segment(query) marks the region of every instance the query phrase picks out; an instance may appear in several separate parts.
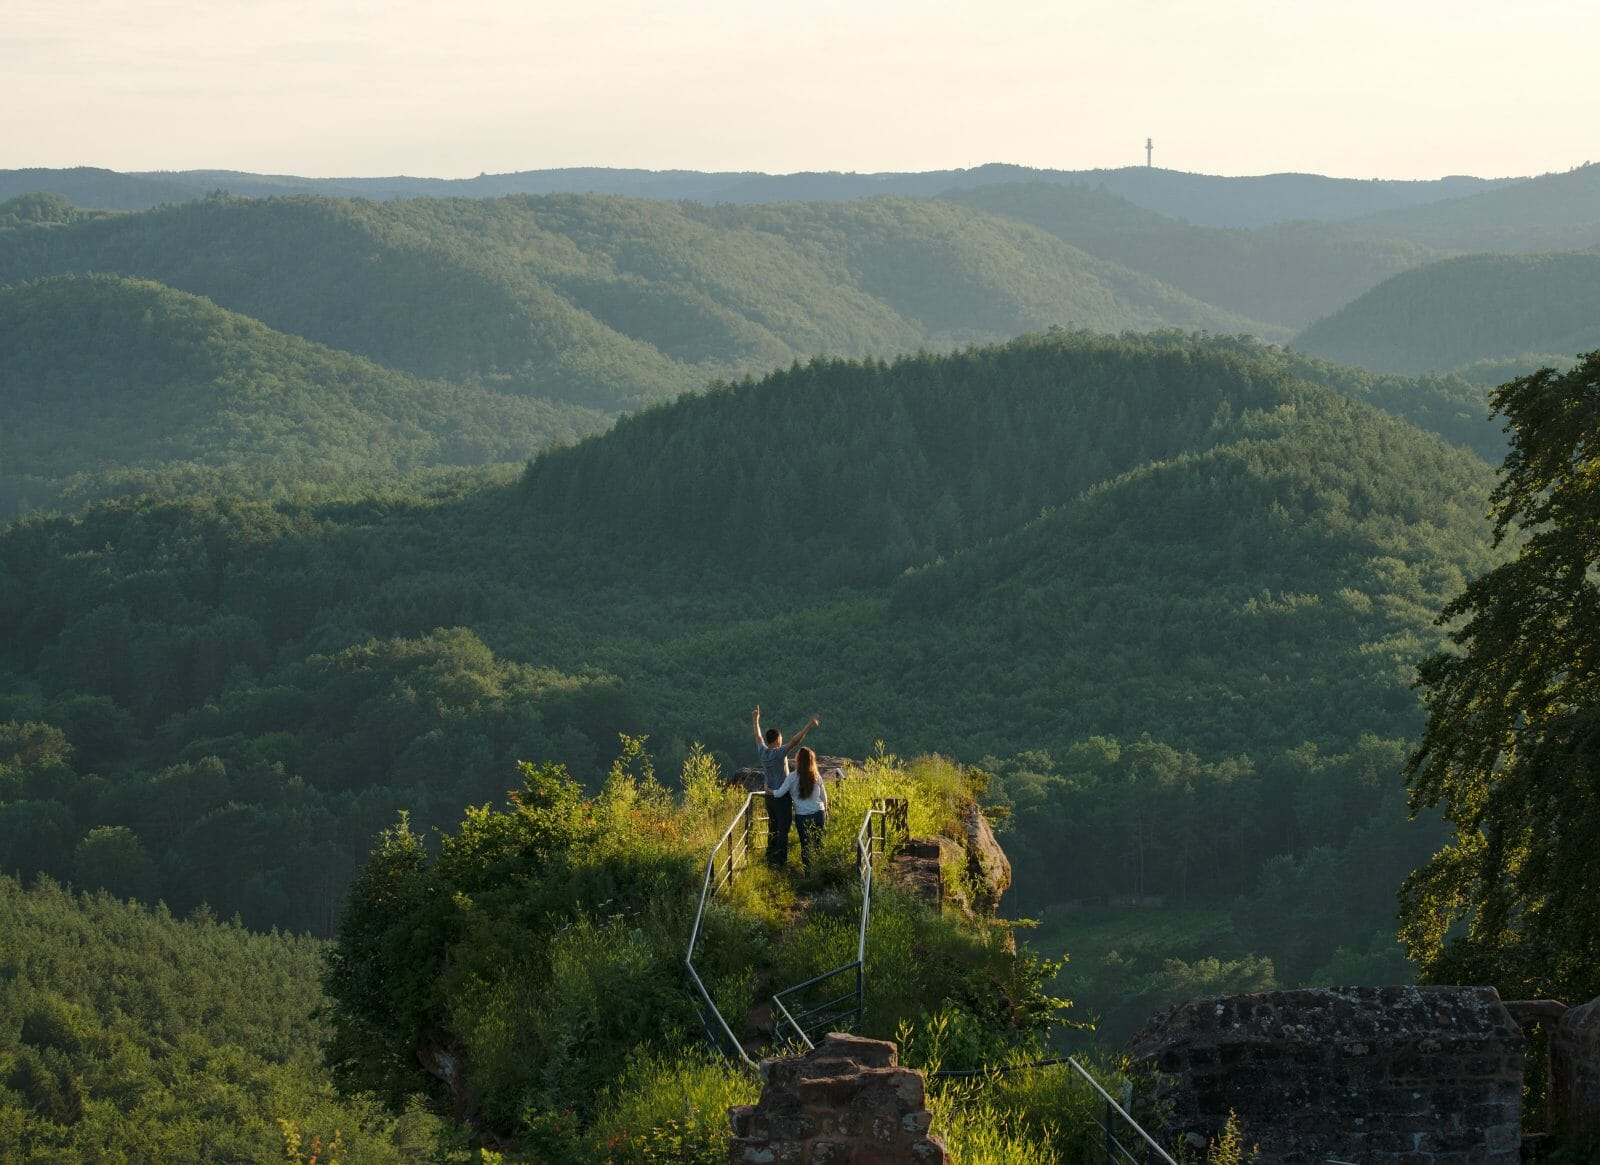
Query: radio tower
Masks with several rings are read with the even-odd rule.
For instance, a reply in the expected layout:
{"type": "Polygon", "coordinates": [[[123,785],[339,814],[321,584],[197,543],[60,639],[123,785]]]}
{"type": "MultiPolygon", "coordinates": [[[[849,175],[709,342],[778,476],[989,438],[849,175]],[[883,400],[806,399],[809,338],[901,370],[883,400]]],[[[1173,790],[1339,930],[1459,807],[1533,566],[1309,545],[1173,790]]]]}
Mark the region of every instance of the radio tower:
{"type": "Polygon", "coordinates": [[[1147,157],[1147,168],[1152,167],[1153,139],[1147,137],[1146,149],[1147,157]]]}

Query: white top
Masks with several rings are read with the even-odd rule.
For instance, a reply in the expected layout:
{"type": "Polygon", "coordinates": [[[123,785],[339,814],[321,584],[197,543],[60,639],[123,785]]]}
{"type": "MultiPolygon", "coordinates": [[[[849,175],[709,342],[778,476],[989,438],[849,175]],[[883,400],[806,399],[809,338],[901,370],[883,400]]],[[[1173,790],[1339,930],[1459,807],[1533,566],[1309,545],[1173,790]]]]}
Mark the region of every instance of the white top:
{"type": "Polygon", "coordinates": [[[802,798],[798,791],[799,774],[797,770],[788,774],[780,787],[772,792],[772,796],[792,795],[794,813],[798,815],[811,814],[827,810],[827,796],[825,783],[819,772],[811,798],[802,798]]]}

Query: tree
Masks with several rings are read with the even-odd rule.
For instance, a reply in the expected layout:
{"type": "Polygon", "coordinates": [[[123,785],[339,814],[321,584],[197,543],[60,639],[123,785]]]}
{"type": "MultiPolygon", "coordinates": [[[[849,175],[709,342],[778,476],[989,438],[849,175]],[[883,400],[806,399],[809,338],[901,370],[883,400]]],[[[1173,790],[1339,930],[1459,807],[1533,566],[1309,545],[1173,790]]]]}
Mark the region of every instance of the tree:
{"type": "Polygon", "coordinates": [[[92,830],[75,845],[73,856],[73,879],[76,887],[85,890],[104,889],[119,897],[149,901],[156,895],[159,882],[156,866],[135,833],[126,826],[100,826],[92,830]]]}
{"type": "Polygon", "coordinates": [[[1517,555],[1471,583],[1440,615],[1457,649],[1433,655],[1418,668],[1429,720],[1409,766],[1412,813],[1440,806],[1454,836],[1426,865],[1410,874],[1401,890],[1403,939],[1430,981],[1491,982],[1513,998],[1552,994],[1580,1002],[1600,993],[1600,916],[1592,894],[1600,882],[1600,479],[1600,352],[1593,352],[1565,375],[1546,369],[1501,385],[1491,400],[1512,441],[1492,501],[1496,541],[1518,544],[1517,555]]]}

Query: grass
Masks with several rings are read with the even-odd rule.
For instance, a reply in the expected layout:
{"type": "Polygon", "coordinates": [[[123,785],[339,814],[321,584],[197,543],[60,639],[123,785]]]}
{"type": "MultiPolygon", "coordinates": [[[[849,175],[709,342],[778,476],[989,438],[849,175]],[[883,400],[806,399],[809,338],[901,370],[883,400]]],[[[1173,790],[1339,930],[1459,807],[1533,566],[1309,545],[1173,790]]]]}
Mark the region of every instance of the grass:
{"type": "Polygon", "coordinates": [[[760,1081],[727,1064],[711,1060],[697,1050],[670,1052],[640,1049],[621,1077],[603,1093],[599,1106],[599,1114],[590,1133],[590,1160],[624,1163],[662,1161],[727,1161],[728,1110],[732,1105],[753,1103],[759,1098],[760,1081]]]}
{"type": "MultiPolygon", "coordinates": [[[[853,962],[856,956],[860,903],[855,844],[858,828],[876,798],[906,798],[911,835],[965,837],[960,814],[974,799],[965,770],[939,757],[904,762],[882,753],[866,762],[858,775],[829,784],[829,820],[817,869],[803,873],[794,844],[787,871],[764,865],[765,823],[758,823],[747,863],[713,901],[698,962],[730,1026],[740,1031],[761,996],[853,962]]],[[[1009,1012],[1007,1001],[1033,1000],[1044,974],[1011,957],[1006,928],[944,914],[885,880],[875,890],[867,946],[865,1035],[902,1041],[904,1062],[918,1064],[929,1050],[959,1066],[1038,1058],[1044,1051],[1038,1025],[1009,1012]]],[[[1058,1072],[1034,1072],[936,1087],[929,1093],[939,1129],[964,1161],[1018,1163],[1077,1160],[1092,1122],[1087,1086],[1058,1072]]],[[[715,790],[700,780],[685,799],[695,821],[682,835],[702,841],[707,853],[743,803],[742,790],[715,790]]],[[[605,1125],[612,1137],[623,1126],[663,1129],[669,1117],[676,1137],[693,1118],[673,1108],[671,1077],[657,1061],[639,1077],[653,1080],[636,1102],[652,1109],[605,1125]]],[[[1058,924],[1040,930],[1034,948],[1045,951],[1061,937],[1058,924]]],[[[816,989],[836,996],[854,986],[848,977],[816,989]]],[[[1108,938],[1128,921],[1120,914],[1101,920],[1108,938]]],[[[701,1082],[713,1094],[719,1086],[711,1079],[701,1082]]]]}

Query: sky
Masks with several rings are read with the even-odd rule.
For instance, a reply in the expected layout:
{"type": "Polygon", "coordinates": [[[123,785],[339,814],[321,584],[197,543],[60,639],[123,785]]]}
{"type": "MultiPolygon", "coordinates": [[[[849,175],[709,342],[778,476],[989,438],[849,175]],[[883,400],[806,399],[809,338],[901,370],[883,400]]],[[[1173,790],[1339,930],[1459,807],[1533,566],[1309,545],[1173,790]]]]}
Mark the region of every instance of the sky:
{"type": "Polygon", "coordinates": [[[1065,170],[1144,165],[1149,138],[1157,167],[1233,176],[1294,171],[1360,178],[1498,177],[1552,172],[1600,159],[1599,5],[1590,0],[1071,0],[562,0],[0,0],[0,169],[89,165],[119,170],[229,169],[319,177],[396,175],[451,177],[572,166],[765,171],[923,171],[1003,162],[1065,170]]]}

